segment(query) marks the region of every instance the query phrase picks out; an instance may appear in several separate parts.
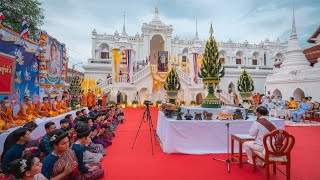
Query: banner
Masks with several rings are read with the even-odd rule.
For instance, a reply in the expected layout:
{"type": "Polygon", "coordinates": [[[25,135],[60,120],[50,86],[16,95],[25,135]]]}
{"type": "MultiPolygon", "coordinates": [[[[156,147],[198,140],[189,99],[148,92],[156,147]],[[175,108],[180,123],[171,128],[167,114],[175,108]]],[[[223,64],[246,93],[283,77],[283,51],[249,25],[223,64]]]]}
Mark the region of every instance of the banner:
{"type": "Polygon", "coordinates": [[[12,94],[14,89],[14,83],[15,65],[15,60],[13,56],[10,56],[0,52],[0,94],[7,95],[12,94]]]}

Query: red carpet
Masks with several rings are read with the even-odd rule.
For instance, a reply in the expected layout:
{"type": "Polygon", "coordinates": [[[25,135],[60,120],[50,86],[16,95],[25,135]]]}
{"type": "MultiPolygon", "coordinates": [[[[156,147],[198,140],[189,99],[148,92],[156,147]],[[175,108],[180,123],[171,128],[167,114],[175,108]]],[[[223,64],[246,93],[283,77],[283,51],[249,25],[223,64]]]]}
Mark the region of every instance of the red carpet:
{"type": "MultiPolygon", "coordinates": [[[[154,146],[154,155],[151,154],[149,127],[147,123],[143,123],[134,148],[132,151],[132,146],[144,109],[125,109],[125,114],[126,120],[124,124],[120,124],[116,132],[116,136],[113,141],[113,145],[107,149],[107,156],[102,160],[102,165],[105,171],[105,175],[104,179],[111,180],[127,180],[131,179],[144,180],[185,180],[240,179],[248,180],[249,179],[265,179],[264,168],[259,168],[256,173],[253,173],[251,165],[246,164],[240,169],[235,163],[231,167],[231,173],[227,174],[227,167],[225,163],[212,160],[213,157],[226,158],[226,154],[218,155],[214,154],[210,155],[193,155],[171,154],[164,154],[159,144],[154,146]]],[[[295,136],[296,140],[295,146],[292,152],[292,171],[291,176],[293,180],[313,180],[320,179],[319,167],[320,157],[318,153],[320,152],[320,144],[318,139],[320,136],[320,127],[286,127],[287,131],[295,136]]],[[[155,127],[156,126],[157,116],[157,109],[152,108],[151,113],[155,127]]],[[[279,172],[275,175],[271,174],[271,179],[280,180],[286,177],[279,172]]]]}

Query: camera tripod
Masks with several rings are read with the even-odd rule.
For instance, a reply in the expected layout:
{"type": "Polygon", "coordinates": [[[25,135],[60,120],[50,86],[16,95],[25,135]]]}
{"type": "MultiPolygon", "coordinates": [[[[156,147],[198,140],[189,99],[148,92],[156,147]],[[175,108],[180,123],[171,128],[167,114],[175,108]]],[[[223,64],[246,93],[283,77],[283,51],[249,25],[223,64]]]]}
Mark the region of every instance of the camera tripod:
{"type": "Polygon", "coordinates": [[[150,138],[152,151],[152,155],[154,155],[153,146],[153,140],[152,140],[154,136],[154,141],[157,146],[157,136],[154,129],[153,124],[151,117],[149,106],[149,104],[144,104],[146,105],[146,109],[143,114],[139,127],[134,140],[132,148],[133,149],[139,133],[140,131],[141,126],[143,122],[148,123],[149,127],[150,134],[150,138]],[[145,118],[146,116],[146,120],[145,118]]]}

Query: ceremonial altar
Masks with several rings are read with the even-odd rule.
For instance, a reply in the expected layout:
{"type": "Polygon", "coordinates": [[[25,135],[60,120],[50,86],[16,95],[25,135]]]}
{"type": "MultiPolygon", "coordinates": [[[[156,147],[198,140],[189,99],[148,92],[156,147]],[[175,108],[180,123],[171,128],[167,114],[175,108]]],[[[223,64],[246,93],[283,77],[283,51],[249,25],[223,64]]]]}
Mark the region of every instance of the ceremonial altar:
{"type": "Polygon", "coordinates": [[[216,114],[221,113],[228,113],[232,114],[234,113],[236,109],[240,109],[244,118],[246,117],[246,113],[244,108],[228,106],[224,106],[220,108],[205,108],[194,106],[181,106],[181,112],[184,114],[186,114],[187,110],[189,110],[189,112],[193,117],[195,113],[195,112],[202,113],[204,112],[202,111],[206,111],[212,113],[213,113],[213,118],[216,114]]]}
{"type": "MultiPolygon", "coordinates": [[[[158,116],[157,129],[157,133],[164,153],[170,153],[197,154],[226,153],[227,151],[227,141],[226,136],[227,130],[226,123],[230,123],[230,134],[248,134],[250,129],[251,125],[256,118],[255,116],[249,116],[249,119],[245,120],[178,120],[177,121],[175,117],[171,118],[166,118],[163,112],[159,112],[158,116]]],[[[278,129],[284,129],[285,121],[281,119],[270,117],[273,121],[278,129]]],[[[238,144],[235,144],[235,149],[238,150],[238,144]]]]}

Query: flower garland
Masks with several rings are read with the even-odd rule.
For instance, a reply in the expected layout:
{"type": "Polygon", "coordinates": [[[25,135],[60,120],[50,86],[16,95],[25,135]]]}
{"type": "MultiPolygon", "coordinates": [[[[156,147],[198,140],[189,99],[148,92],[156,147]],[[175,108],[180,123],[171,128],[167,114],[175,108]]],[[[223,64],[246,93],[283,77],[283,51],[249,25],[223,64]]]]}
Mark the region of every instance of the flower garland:
{"type": "Polygon", "coordinates": [[[44,31],[42,31],[39,40],[39,44],[38,42],[40,54],[38,57],[39,63],[39,70],[40,68],[39,75],[40,86],[41,84],[43,88],[47,88],[45,87],[44,86],[45,81],[46,67],[46,60],[45,55],[47,51],[47,46],[46,48],[48,38],[47,35],[48,34],[44,31]]]}
{"type": "MultiPolygon", "coordinates": [[[[150,72],[153,80],[152,89],[152,90],[159,91],[160,87],[163,87],[165,83],[165,81],[161,81],[161,80],[156,78],[152,70],[152,66],[150,66],[150,72]]],[[[163,76],[161,76],[157,71],[157,74],[160,78],[165,80],[167,77],[169,73],[169,71],[163,76]]]]}

